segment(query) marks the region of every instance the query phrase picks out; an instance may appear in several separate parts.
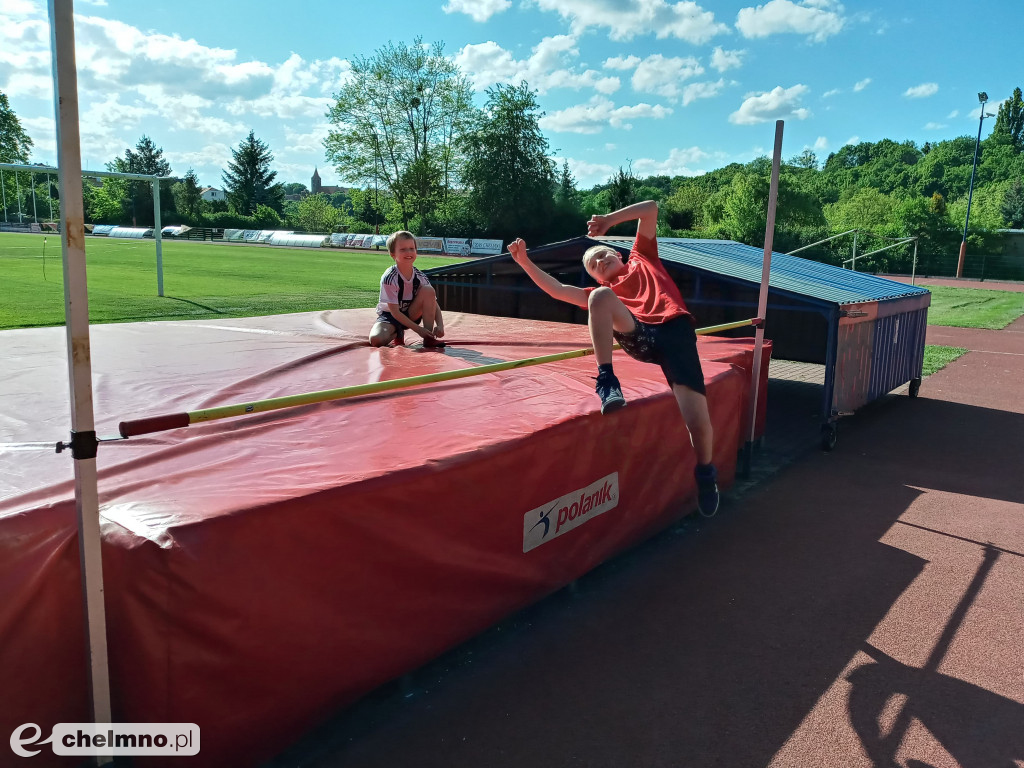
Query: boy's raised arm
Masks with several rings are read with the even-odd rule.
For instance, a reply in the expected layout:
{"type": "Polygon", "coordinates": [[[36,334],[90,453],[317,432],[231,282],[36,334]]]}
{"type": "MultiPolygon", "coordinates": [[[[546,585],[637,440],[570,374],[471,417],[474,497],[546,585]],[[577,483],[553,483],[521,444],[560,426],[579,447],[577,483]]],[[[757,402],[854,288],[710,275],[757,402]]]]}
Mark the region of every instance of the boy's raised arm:
{"type": "Polygon", "coordinates": [[[657,232],[658,205],[656,201],[650,200],[630,205],[605,215],[595,215],[587,222],[587,234],[592,237],[598,237],[607,233],[610,228],[618,224],[636,219],[638,220],[637,234],[650,239],[656,238],[657,232]]]}
{"type": "Polygon", "coordinates": [[[520,238],[509,244],[509,252],[515,262],[520,265],[531,279],[546,293],[556,299],[584,308],[588,307],[588,293],[581,288],[563,284],[551,275],[537,267],[528,256],[525,242],[520,238]]]}

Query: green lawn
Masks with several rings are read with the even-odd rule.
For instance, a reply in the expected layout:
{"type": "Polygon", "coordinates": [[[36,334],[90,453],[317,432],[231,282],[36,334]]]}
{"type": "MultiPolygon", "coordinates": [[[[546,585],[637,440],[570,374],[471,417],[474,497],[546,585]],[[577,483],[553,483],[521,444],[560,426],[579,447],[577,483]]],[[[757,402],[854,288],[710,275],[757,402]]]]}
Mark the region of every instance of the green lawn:
{"type": "MultiPolygon", "coordinates": [[[[152,240],[86,239],[90,318],[94,323],[236,317],[343,308],[370,307],[377,303],[380,276],[393,262],[386,252],[352,252],[326,248],[285,249],[262,246],[163,240],[164,297],[157,296],[155,244],[152,240]]],[[[0,329],[64,324],[64,302],[60,240],[55,236],[44,236],[4,233],[0,235],[0,329]]],[[[453,258],[422,256],[416,264],[423,269],[459,262],[453,258]]]]}
{"type": "Polygon", "coordinates": [[[928,325],[993,329],[1001,329],[1024,314],[1024,293],[981,289],[935,286],[925,286],[932,292],[932,299],[928,314],[928,325]]]}
{"type": "Polygon", "coordinates": [[[953,347],[933,345],[926,345],[924,349],[923,376],[928,376],[940,370],[948,364],[967,352],[966,348],[953,347]]]}

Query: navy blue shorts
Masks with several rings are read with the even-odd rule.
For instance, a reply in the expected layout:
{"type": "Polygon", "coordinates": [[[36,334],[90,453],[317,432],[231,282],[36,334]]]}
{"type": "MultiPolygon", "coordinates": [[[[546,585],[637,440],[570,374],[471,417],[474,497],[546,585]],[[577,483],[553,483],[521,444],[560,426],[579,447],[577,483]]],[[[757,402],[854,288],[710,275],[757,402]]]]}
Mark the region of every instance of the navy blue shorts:
{"type": "Polygon", "coordinates": [[[613,332],[615,339],[629,356],[640,361],[659,365],[670,385],[678,384],[702,394],[706,394],[704,377],[696,346],[696,335],[693,323],[688,316],[680,316],[664,323],[650,324],[634,319],[636,327],[632,333],[613,332]]]}

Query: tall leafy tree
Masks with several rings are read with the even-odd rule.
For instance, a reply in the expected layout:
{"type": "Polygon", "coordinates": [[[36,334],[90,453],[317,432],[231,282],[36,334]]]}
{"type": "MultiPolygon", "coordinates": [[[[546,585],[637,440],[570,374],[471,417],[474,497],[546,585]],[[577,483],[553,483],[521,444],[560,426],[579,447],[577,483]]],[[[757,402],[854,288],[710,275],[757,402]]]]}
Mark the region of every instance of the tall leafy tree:
{"type": "Polygon", "coordinates": [[[315,194],[306,197],[298,203],[297,212],[298,221],[304,230],[311,233],[330,233],[338,223],[340,214],[339,210],[332,206],[326,195],[322,194],[315,194]]]}
{"type": "Polygon", "coordinates": [[[179,214],[186,218],[189,222],[197,223],[202,212],[202,191],[200,187],[198,178],[194,170],[190,168],[182,181],[174,184],[172,191],[176,208],[179,214]]]}
{"type": "Polygon", "coordinates": [[[993,131],[993,136],[1002,136],[1019,151],[1024,151],[1024,99],[1021,88],[1017,87],[1013,92],[1011,98],[1005,101],[998,109],[996,121],[993,131]]]}
{"type": "MultiPolygon", "coordinates": [[[[10,105],[7,95],[0,91],[0,163],[28,164],[33,141],[22,126],[18,117],[10,105]]],[[[8,187],[5,217],[11,212],[16,212],[22,208],[23,201],[29,199],[31,178],[30,173],[14,172],[18,182],[11,185],[12,175],[8,171],[7,176],[8,187]],[[22,200],[18,200],[12,192],[20,185],[22,192],[22,200]]]]}
{"type": "Polygon", "coordinates": [[[19,164],[28,164],[33,141],[23,128],[19,119],[14,111],[10,106],[8,96],[0,91],[0,162],[19,164]]]}
{"type": "Polygon", "coordinates": [[[236,213],[248,216],[254,215],[257,205],[266,205],[278,213],[282,213],[284,194],[283,184],[274,182],[278,172],[269,169],[274,157],[267,144],[255,137],[254,131],[250,130],[248,136],[241,142],[236,150],[232,150],[233,159],[222,175],[229,204],[236,213]]]}
{"type": "MultiPolygon", "coordinates": [[[[123,158],[116,158],[106,166],[109,171],[157,176],[170,176],[172,167],[163,156],[163,151],[148,136],[142,135],[134,150],[127,148],[123,158]]],[[[151,183],[143,180],[129,180],[127,186],[128,196],[121,201],[125,220],[140,226],[150,226],[154,225],[153,196],[151,183]]],[[[161,209],[173,206],[172,182],[161,182],[161,209]]]]}
{"type": "Polygon", "coordinates": [[[617,172],[609,181],[609,203],[612,210],[616,210],[639,201],[638,193],[639,181],[632,172],[631,162],[625,170],[620,166],[617,172]]]}
{"type": "Polygon", "coordinates": [[[1012,228],[1024,228],[1024,186],[1021,179],[1017,179],[1006,192],[1001,205],[1001,212],[1004,218],[1012,228]]]}
{"type": "Polygon", "coordinates": [[[327,157],[342,178],[358,186],[386,189],[399,208],[403,225],[407,228],[413,216],[427,217],[446,200],[459,183],[462,160],[459,142],[474,120],[471,83],[444,53],[443,42],[426,47],[418,36],[411,45],[389,43],[369,57],[354,57],[349,80],[340,89],[327,115],[333,126],[324,142],[327,157]]]}
{"type": "Polygon", "coordinates": [[[539,126],[540,112],[535,93],[525,81],[517,86],[499,84],[487,90],[487,101],[477,128],[465,137],[466,163],[464,176],[469,192],[470,207],[489,234],[508,238],[518,233],[529,235],[542,232],[552,216],[556,183],[554,162],[548,157],[548,143],[539,126]]]}

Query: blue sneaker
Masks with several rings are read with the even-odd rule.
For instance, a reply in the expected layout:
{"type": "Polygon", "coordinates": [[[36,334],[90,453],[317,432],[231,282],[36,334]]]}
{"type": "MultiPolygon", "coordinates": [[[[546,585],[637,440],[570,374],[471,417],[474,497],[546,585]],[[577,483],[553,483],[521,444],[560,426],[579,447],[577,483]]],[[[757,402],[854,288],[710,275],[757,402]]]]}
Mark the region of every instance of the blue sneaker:
{"type": "Polygon", "coordinates": [[[697,498],[698,508],[702,516],[710,518],[717,513],[720,501],[720,496],[717,484],[717,471],[713,464],[696,465],[694,474],[698,490],[697,498]]]}
{"type": "Polygon", "coordinates": [[[601,401],[601,413],[606,414],[625,406],[626,401],[622,393],[619,381],[614,374],[600,373],[597,378],[596,387],[596,391],[601,401]]]}

